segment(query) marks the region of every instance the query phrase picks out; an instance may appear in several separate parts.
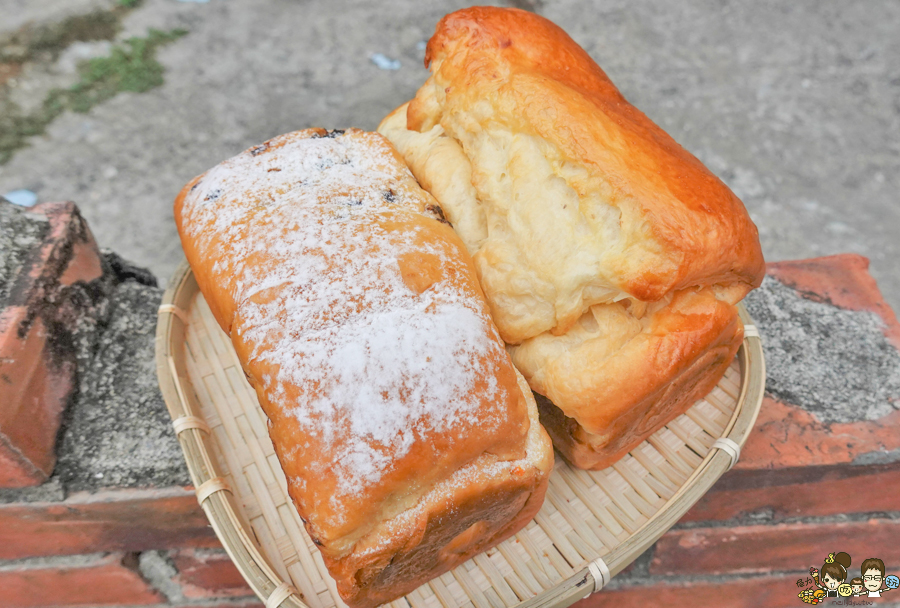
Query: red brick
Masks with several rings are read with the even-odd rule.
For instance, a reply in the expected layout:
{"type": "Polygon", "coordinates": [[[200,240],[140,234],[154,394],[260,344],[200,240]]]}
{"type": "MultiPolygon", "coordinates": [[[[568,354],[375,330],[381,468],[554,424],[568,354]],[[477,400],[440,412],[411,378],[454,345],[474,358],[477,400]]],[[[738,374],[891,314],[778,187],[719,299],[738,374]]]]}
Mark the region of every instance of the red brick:
{"type": "Polygon", "coordinates": [[[25,336],[19,336],[19,328],[28,316],[28,310],[22,306],[14,306],[0,312],[0,381],[3,391],[3,399],[0,403],[0,487],[21,487],[38,484],[47,479],[55,464],[54,446],[63,410],[74,383],[74,365],[65,362],[57,363],[49,353],[46,329],[41,319],[35,319],[25,336]]]}
{"type": "Polygon", "coordinates": [[[164,602],[165,598],[149,586],[136,570],[136,560],[134,555],[113,554],[99,557],[93,556],[71,558],[71,563],[61,563],[37,565],[8,565],[0,567],[0,608],[21,608],[51,606],[145,605],[164,602]]]}
{"type": "Polygon", "coordinates": [[[73,203],[45,203],[34,208],[31,212],[45,215],[49,221],[49,232],[41,245],[30,256],[31,261],[20,274],[11,281],[14,286],[7,308],[0,310],[0,383],[4,396],[0,404],[0,487],[20,487],[39,484],[48,478],[55,464],[55,442],[65,404],[74,386],[74,362],[62,356],[49,345],[47,325],[40,319],[47,305],[54,302],[61,288],[77,281],[90,281],[101,276],[102,269],[98,250],[90,231],[73,203]]]}
{"type": "Polygon", "coordinates": [[[171,488],[160,490],[126,490],[105,492],[97,494],[76,494],[59,503],[24,503],[0,505],[0,559],[90,553],[100,551],[137,551],[195,546],[206,547],[220,546],[191,489],[171,488]]]}
{"type": "Polygon", "coordinates": [[[73,202],[48,202],[36,206],[30,211],[44,215],[49,219],[51,227],[49,235],[41,251],[44,262],[34,270],[37,290],[36,297],[45,297],[55,289],[55,284],[68,285],[78,281],[88,282],[100,277],[102,273],[102,267],[96,243],[90,229],[73,202]]]}
{"type": "MultiPolygon", "coordinates": [[[[893,484],[899,480],[897,473],[887,473],[885,467],[900,471],[900,463],[874,465],[861,463],[890,461],[890,455],[900,450],[900,412],[894,412],[879,419],[827,423],[796,404],[784,403],[767,396],[763,402],[755,426],[743,448],[739,462],[686,517],[686,521],[721,520],[768,510],[777,518],[832,515],[844,512],[865,513],[900,509],[900,497],[877,489],[880,483],[893,484]],[[879,478],[863,479],[873,475],[885,475],[883,483],[879,478]]],[[[774,263],[767,266],[767,272],[806,298],[853,310],[875,312],[885,322],[885,334],[900,348],[900,325],[868,271],[868,260],[862,256],[847,254],[814,259],[774,263]]]]}
{"type": "Polygon", "coordinates": [[[700,528],[670,530],[656,544],[649,572],[654,575],[710,575],[788,571],[804,571],[811,567],[820,568],[829,553],[843,551],[849,553],[854,560],[848,572],[859,572],[858,565],[867,557],[879,557],[891,572],[897,571],[900,565],[900,520],[872,519],[862,522],[820,523],[816,524],[798,523],[772,525],[700,528]]]}
{"type": "Polygon", "coordinates": [[[886,327],[885,333],[893,342],[896,347],[900,348],[900,326],[893,310],[884,300],[875,280],[868,272],[869,260],[863,256],[855,254],[842,254],[831,256],[794,261],[767,263],[767,273],[812,299],[827,302],[839,307],[852,310],[862,310],[874,312],[884,320],[886,327]]]}
{"type": "MultiPolygon", "coordinates": [[[[900,449],[899,412],[875,421],[824,424],[804,409],[767,398],[737,466],[682,519],[686,522],[721,521],[761,513],[779,522],[770,525],[698,527],[668,531],[654,547],[649,572],[658,581],[649,586],[627,585],[600,593],[576,605],[582,608],[605,606],[689,605],[694,606],[800,606],[795,581],[812,566],[819,568],[829,552],[846,551],[855,559],[849,573],[858,575],[860,562],[867,557],[880,557],[894,573],[900,565],[900,522],[878,518],[862,522],[820,523],[783,523],[786,518],[900,511],[900,464],[858,465],[871,453],[883,454],[900,449]],[[663,580],[659,577],[704,577],[700,581],[663,580]]],[[[769,274],[802,293],[803,297],[848,309],[875,312],[885,321],[885,334],[900,348],[900,325],[867,271],[868,261],[860,256],[846,255],[769,265],[769,274]]]]}
{"type": "Polygon", "coordinates": [[[184,597],[192,599],[218,597],[228,597],[251,596],[253,592],[229,557],[224,551],[196,550],[189,549],[178,552],[172,556],[179,574],[176,579],[181,586],[184,597]]]}
{"type": "Polygon", "coordinates": [[[746,608],[764,606],[772,608],[804,606],[797,596],[801,589],[796,586],[797,575],[779,576],[729,580],[716,582],[662,582],[646,586],[631,586],[614,589],[605,589],[573,605],[573,608],[645,608],[649,606],[665,606],[669,608],[693,608],[704,607],[727,608],[746,608]]]}
{"type": "Polygon", "coordinates": [[[754,428],[750,434],[734,471],[765,470],[850,464],[867,454],[888,452],[900,449],[900,410],[876,420],[865,420],[846,423],[824,423],[811,413],[795,405],[784,404],[767,397],[763,403],[754,428]]]}
{"type": "MultiPolygon", "coordinates": [[[[765,398],[754,430],[750,435],[735,470],[736,474],[747,471],[783,469],[848,464],[867,454],[888,452],[900,449],[900,411],[877,420],[827,424],[819,421],[817,417],[796,405],[765,398]]],[[[767,273],[800,292],[803,297],[848,309],[875,312],[885,322],[885,333],[900,349],[900,324],[891,308],[885,301],[874,279],[868,272],[869,260],[853,253],[803,260],[767,264],[767,273]]]]}
{"type": "Polygon", "coordinates": [[[756,483],[731,487],[731,478],[726,476],[694,505],[681,521],[688,522],[717,520],[721,521],[754,514],[766,514],[775,522],[789,518],[805,516],[823,517],[832,515],[900,511],[900,494],[884,490],[888,488],[900,488],[900,468],[894,467],[833,467],[799,471],[807,474],[792,483],[781,483],[777,478],[773,480],[778,485],[765,485],[766,475],[760,475],[756,483]],[[814,474],[821,474],[822,478],[814,479],[814,474]]]}

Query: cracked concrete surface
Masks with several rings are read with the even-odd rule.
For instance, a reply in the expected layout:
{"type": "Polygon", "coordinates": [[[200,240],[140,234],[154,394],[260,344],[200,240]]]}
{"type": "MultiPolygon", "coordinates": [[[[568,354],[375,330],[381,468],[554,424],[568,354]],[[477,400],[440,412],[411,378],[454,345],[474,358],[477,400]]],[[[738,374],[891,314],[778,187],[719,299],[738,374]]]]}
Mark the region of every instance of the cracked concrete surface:
{"type": "MultiPolygon", "coordinates": [[[[741,196],[758,225],[767,260],[791,259],[853,251],[872,258],[872,271],[893,308],[900,309],[900,274],[893,263],[900,253],[900,41],[900,5],[892,0],[871,0],[865,3],[812,0],[743,3],[734,1],[651,2],[550,0],[524,3],[561,25],[599,62],[626,96],[709,166],[741,196]]],[[[36,191],[41,200],[72,199],[79,204],[100,243],[153,270],[165,282],[182,257],[172,218],[171,203],[183,183],[214,164],[276,134],[309,126],[374,128],[386,112],[410,98],[428,74],[422,65],[423,45],[441,16],[468,2],[395,0],[378,3],[357,1],[213,0],[205,4],[149,0],[126,16],[120,38],[146,34],[147,28],[187,28],[191,33],[159,51],[158,57],[166,67],[166,85],[142,94],[122,94],[84,114],[65,113],[0,170],[0,193],[23,187],[36,191]],[[380,70],[369,58],[374,52],[402,62],[399,70],[380,70]]],[[[15,29],[28,20],[58,19],[59,0],[0,0],[0,15],[19,15],[2,21],[1,30],[15,29]]],[[[105,4],[81,0],[75,5],[89,7],[105,4]]]]}
{"type": "Polygon", "coordinates": [[[23,272],[23,267],[29,265],[24,269],[27,273],[33,266],[28,264],[34,259],[29,254],[43,242],[50,227],[47,217],[39,214],[27,213],[23,208],[9,204],[0,198],[0,311],[8,305],[15,279],[23,272]]]}
{"type": "Polygon", "coordinates": [[[766,391],[782,402],[797,405],[814,414],[825,423],[845,423],[863,420],[877,420],[900,408],[900,355],[884,334],[885,324],[874,312],[847,310],[805,298],[793,289],[768,276],[760,288],[750,293],[745,302],[760,332],[766,361],[766,391]]]}
{"type": "Polygon", "coordinates": [[[171,430],[171,419],[158,388],[153,348],[156,325],[156,313],[162,293],[162,289],[133,280],[125,280],[110,292],[108,302],[108,317],[97,335],[92,359],[89,364],[81,367],[79,393],[68,414],[67,427],[62,435],[57,466],[54,475],[62,481],[68,491],[94,491],[106,487],[132,487],[188,485],[190,481],[177,439],[171,430]]]}

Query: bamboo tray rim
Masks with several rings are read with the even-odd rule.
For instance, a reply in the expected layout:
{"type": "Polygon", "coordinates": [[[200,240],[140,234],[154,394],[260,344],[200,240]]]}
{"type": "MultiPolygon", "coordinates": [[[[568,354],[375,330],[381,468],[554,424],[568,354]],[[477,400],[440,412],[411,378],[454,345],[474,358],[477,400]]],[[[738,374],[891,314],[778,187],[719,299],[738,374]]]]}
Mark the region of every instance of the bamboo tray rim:
{"type": "MultiPolygon", "coordinates": [[[[200,504],[227,553],[257,596],[266,602],[266,608],[281,606],[308,608],[263,557],[238,514],[230,488],[217,470],[210,447],[210,430],[192,393],[184,388],[190,384],[184,364],[177,363],[179,348],[183,352],[188,306],[199,290],[189,265],[184,261],[175,272],[161,301],[156,332],[156,361],[159,384],[173,422],[200,504]]],[[[743,304],[738,304],[739,313],[745,327],[744,339],[736,357],[740,367],[741,386],[734,410],[720,437],[699,464],[669,499],[637,530],[602,558],[598,558],[578,572],[535,597],[519,603],[516,608],[564,608],[600,589],[655,542],[685,514],[736,461],[759,413],[765,390],[765,362],[758,332],[743,304]]]]}

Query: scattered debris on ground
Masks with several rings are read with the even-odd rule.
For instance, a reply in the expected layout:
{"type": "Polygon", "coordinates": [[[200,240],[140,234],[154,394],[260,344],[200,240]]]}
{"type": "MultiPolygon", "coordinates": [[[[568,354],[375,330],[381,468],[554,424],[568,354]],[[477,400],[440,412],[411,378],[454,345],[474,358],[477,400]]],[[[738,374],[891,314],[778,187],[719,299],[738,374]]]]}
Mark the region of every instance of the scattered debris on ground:
{"type": "Polygon", "coordinates": [[[372,53],[369,57],[373,64],[374,64],[379,68],[383,70],[399,70],[401,66],[401,61],[394,59],[392,59],[381,53],[372,53]]]}
{"type": "Polygon", "coordinates": [[[37,195],[32,191],[25,189],[18,189],[6,193],[1,197],[20,207],[33,207],[38,201],[37,195]]]}

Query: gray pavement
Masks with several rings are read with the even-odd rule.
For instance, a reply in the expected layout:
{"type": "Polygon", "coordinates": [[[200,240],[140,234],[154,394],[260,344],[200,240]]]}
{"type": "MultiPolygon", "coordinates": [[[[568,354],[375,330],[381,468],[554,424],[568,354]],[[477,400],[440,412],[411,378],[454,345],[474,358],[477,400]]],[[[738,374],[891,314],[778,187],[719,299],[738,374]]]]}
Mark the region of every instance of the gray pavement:
{"type": "MultiPolygon", "coordinates": [[[[802,0],[762,2],[696,1],[689,2],[521,0],[513,4],[532,8],[561,25],[598,61],[628,98],[702,160],[740,195],[758,224],[767,260],[780,260],[856,251],[872,259],[872,272],[895,310],[900,309],[900,276],[895,263],[900,251],[900,4],[894,0],[840,1],[802,0]]],[[[212,0],[207,3],[149,0],[126,16],[119,38],[146,34],[148,28],[186,28],[189,34],[160,50],[159,58],[166,68],[165,85],[142,94],[121,94],[84,114],[64,113],[0,170],[0,193],[19,188],[35,190],[41,200],[72,199],[79,204],[100,243],[153,270],[165,282],[182,257],[172,217],[172,200],[186,181],[219,161],[276,134],[309,126],[374,128],[386,112],[410,98],[426,77],[422,45],[441,16],[467,3],[397,0],[382,2],[258,0],[212,0]],[[401,61],[399,70],[382,70],[369,59],[374,52],[401,61]]],[[[110,3],[99,0],[0,0],[0,33],[16,29],[29,20],[45,21],[110,3]]],[[[40,84],[73,78],[71,52],[50,68],[26,70],[16,80],[18,98],[36,103],[48,88],[40,84]]]]}

